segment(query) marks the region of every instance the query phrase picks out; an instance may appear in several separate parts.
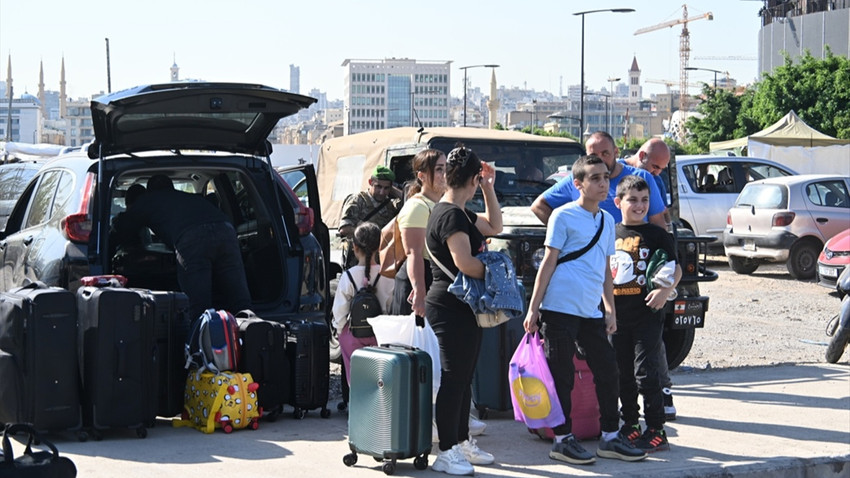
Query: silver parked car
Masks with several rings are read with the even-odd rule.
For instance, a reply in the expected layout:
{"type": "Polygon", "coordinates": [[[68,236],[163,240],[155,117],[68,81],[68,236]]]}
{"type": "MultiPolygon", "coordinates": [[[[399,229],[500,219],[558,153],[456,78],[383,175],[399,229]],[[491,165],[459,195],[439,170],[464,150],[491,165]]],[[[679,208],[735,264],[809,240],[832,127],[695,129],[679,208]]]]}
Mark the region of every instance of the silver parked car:
{"type": "Polygon", "coordinates": [[[792,277],[805,280],[815,277],[818,256],[827,240],[850,226],[850,178],[841,175],[814,174],[765,179],[747,184],[728,213],[723,239],[724,248],[731,268],[738,274],[749,274],[755,271],[761,262],[786,262],[788,270],[792,277]]]}
{"type": "MultiPolygon", "coordinates": [[[[793,170],[781,164],[765,159],[746,157],[703,155],[685,155],[677,157],[680,218],[686,227],[692,230],[698,235],[711,235],[721,238],[726,225],[726,215],[747,183],[761,179],[787,176],[796,174],[793,170]]],[[[721,246],[720,240],[714,244],[721,246]]]]}

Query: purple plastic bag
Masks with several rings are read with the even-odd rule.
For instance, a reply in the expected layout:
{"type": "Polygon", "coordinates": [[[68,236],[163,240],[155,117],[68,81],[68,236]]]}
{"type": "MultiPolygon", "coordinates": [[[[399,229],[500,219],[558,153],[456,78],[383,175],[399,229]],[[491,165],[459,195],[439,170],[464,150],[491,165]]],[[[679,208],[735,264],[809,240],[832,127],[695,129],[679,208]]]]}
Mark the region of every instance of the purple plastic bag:
{"type": "Polygon", "coordinates": [[[557,396],[552,376],[547,363],[542,344],[538,334],[530,334],[526,333],[512,357],[510,364],[508,377],[511,389],[511,397],[516,420],[524,423],[531,428],[555,427],[565,422],[564,414],[557,396]]]}

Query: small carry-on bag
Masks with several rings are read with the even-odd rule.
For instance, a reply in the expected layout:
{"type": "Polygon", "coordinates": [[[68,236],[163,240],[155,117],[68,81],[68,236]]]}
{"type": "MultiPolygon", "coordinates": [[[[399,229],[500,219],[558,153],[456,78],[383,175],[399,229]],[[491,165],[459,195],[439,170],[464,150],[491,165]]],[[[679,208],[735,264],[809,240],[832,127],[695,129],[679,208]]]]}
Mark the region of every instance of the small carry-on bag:
{"type": "Polygon", "coordinates": [[[397,459],[414,458],[415,469],[424,470],[428,465],[428,455],[431,449],[432,417],[432,366],[429,354],[416,348],[394,344],[377,347],[365,347],[354,352],[351,358],[351,377],[349,421],[349,445],[352,453],[343,456],[344,465],[352,466],[356,463],[358,454],[365,454],[383,461],[382,470],[389,475],[394,473],[397,459]]]}
{"type": "Polygon", "coordinates": [[[254,382],[250,374],[229,372],[216,373],[205,371],[191,370],[188,375],[184,396],[185,405],[181,418],[172,420],[173,427],[189,426],[205,433],[213,433],[216,428],[221,428],[226,433],[231,433],[234,429],[249,428],[255,430],[259,427],[258,419],[263,413],[257,402],[259,385],[254,382]]]}
{"type": "Polygon", "coordinates": [[[291,379],[291,398],[290,403],[295,409],[293,414],[295,418],[304,418],[308,410],[321,409],[320,416],[327,419],[330,415],[330,411],[327,407],[329,396],[329,346],[330,332],[327,324],[323,321],[292,320],[285,323],[287,330],[287,354],[292,368],[291,379]]]}
{"type": "Polygon", "coordinates": [[[239,327],[241,345],[240,372],[249,373],[255,382],[260,385],[259,405],[269,418],[273,418],[282,411],[282,406],[290,401],[291,373],[291,368],[286,350],[286,332],[282,324],[257,318],[251,311],[242,311],[236,314],[239,327]]]}
{"type": "MultiPolygon", "coordinates": [[[[570,415],[572,423],[572,433],[578,440],[595,439],[601,435],[600,415],[593,375],[586,361],[578,356],[574,356],[573,361],[575,369],[575,376],[574,385],[571,395],[571,403],[572,409],[570,415]]],[[[553,440],[555,435],[551,428],[529,428],[529,432],[536,435],[545,440],[553,440]]]]}
{"type": "Polygon", "coordinates": [[[185,293],[177,291],[156,291],[141,289],[135,289],[153,304],[154,333],[156,348],[156,360],[158,364],[158,382],[159,398],[156,411],[157,416],[172,417],[181,414],[183,407],[183,395],[187,374],[185,367],[184,347],[186,342],[191,324],[191,319],[189,315],[189,299],[185,293]]]}
{"type": "Polygon", "coordinates": [[[40,436],[33,426],[29,424],[10,424],[5,427],[2,440],[2,454],[0,454],[0,478],[76,478],[77,471],[75,465],[69,458],[59,455],[57,448],[49,441],[40,436]],[[24,434],[28,435],[25,451],[18,459],[14,458],[10,437],[18,434],[24,434]],[[50,451],[32,451],[32,445],[47,447],[50,451]]]}
{"type": "Polygon", "coordinates": [[[42,283],[34,283],[27,286],[0,293],[0,423],[28,422],[41,431],[75,430],[82,426],[81,416],[77,343],[77,310],[75,294],[64,289],[49,287],[42,283]]]}
{"type": "Polygon", "coordinates": [[[188,369],[194,365],[195,368],[217,372],[238,370],[239,348],[240,344],[238,323],[231,313],[224,310],[208,309],[199,317],[195,320],[185,346],[186,363],[184,367],[188,369]]]}
{"type": "Polygon", "coordinates": [[[158,370],[154,328],[153,303],[138,291],[119,287],[97,287],[85,286],[78,289],[77,296],[79,319],[78,343],[81,356],[81,373],[83,380],[83,413],[84,423],[98,439],[100,430],[111,428],[135,428],[138,437],[143,438],[147,436],[147,428],[155,423],[158,394],[158,370]]]}

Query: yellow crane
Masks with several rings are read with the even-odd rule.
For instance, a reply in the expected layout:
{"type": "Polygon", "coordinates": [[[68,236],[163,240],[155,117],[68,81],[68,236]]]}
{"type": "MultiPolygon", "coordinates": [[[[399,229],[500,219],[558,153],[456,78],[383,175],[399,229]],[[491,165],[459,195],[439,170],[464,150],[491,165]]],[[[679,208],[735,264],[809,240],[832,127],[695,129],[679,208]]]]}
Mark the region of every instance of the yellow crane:
{"type": "Polygon", "coordinates": [[[713,20],[713,14],[710,12],[694,17],[688,17],[687,5],[682,5],[683,14],[682,18],[661,23],[636,30],[634,35],[637,35],[661,29],[678,25],[683,25],[680,37],[679,53],[680,57],[680,73],[679,77],[680,91],[680,98],[679,107],[683,115],[687,110],[687,100],[688,72],[687,68],[690,54],[688,23],[694,21],[702,19],[713,20]]]}

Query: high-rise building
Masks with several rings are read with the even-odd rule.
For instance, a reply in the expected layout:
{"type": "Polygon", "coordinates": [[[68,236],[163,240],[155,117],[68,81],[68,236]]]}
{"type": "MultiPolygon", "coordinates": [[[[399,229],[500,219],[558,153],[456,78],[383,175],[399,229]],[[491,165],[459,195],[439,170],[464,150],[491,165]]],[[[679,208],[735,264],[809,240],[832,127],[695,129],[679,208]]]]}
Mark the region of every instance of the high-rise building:
{"type": "Polygon", "coordinates": [[[300,67],[290,63],[290,85],[289,92],[297,94],[300,94],[300,67]]]}
{"type": "Polygon", "coordinates": [[[392,58],[381,60],[360,60],[346,59],[341,65],[346,68],[344,83],[344,135],[372,130],[417,125],[428,127],[450,126],[450,61],[422,61],[392,58]]]}

